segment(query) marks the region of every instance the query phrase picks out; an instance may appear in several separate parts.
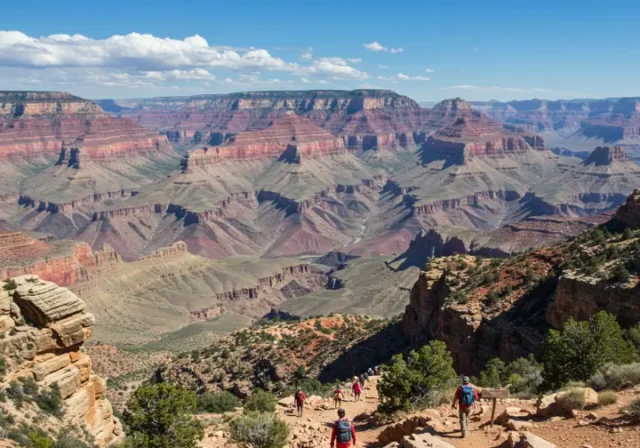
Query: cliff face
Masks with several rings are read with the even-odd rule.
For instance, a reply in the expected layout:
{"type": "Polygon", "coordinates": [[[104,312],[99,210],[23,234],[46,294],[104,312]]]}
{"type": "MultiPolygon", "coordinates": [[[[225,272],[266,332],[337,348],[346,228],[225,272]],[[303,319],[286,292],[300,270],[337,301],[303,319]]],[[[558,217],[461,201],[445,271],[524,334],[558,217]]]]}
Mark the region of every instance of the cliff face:
{"type": "Polygon", "coordinates": [[[413,100],[390,91],[378,90],[334,91],[318,91],[303,92],[252,92],[223,95],[201,95],[169,101],[146,100],[126,103],[127,108],[118,111],[122,116],[134,117],[144,126],[162,131],[175,143],[220,145],[239,132],[263,129],[273,120],[289,112],[308,118],[315,124],[342,138],[349,149],[360,150],[377,149],[389,147],[410,147],[424,140],[424,133],[431,130],[431,114],[422,108],[413,100]]]}
{"type": "MultiPolygon", "coordinates": [[[[447,344],[459,369],[473,373],[489,359],[498,356],[506,361],[531,353],[540,353],[548,328],[562,328],[568,319],[587,320],[599,311],[604,310],[616,316],[621,325],[628,328],[640,321],[640,295],[637,287],[640,276],[637,266],[639,240],[637,231],[623,237],[622,229],[640,229],[640,196],[636,191],[618,212],[615,218],[605,224],[608,228],[619,233],[603,237],[602,232],[585,232],[578,235],[569,243],[552,245],[520,256],[487,262],[468,256],[450,256],[431,260],[415,285],[403,319],[403,332],[416,345],[431,339],[441,339],[447,344]],[[614,272],[619,265],[627,267],[631,273],[628,279],[620,279],[614,272]],[[591,260],[589,266],[582,260],[591,260]]],[[[458,248],[466,249],[461,243],[458,248]]]]}
{"type": "Polygon", "coordinates": [[[72,148],[81,148],[89,159],[99,161],[121,158],[141,152],[171,152],[172,148],[166,138],[146,129],[129,119],[118,119],[107,114],[95,103],[65,93],[47,92],[0,92],[0,160],[36,159],[40,157],[57,158],[61,151],[69,153],[72,148]]]}
{"type": "Polygon", "coordinates": [[[100,272],[117,269],[122,262],[121,257],[110,247],[106,245],[100,250],[94,250],[86,243],[76,243],[68,241],[62,241],[46,242],[33,239],[22,233],[16,232],[0,232],[0,277],[4,279],[28,274],[37,276],[47,281],[51,281],[61,286],[70,286],[83,281],[88,281],[100,272]]]}
{"type": "Polygon", "coordinates": [[[87,430],[100,447],[120,441],[123,437],[122,428],[118,419],[113,416],[111,404],[106,398],[106,381],[92,373],[91,358],[81,352],[82,345],[91,337],[94,317],[87,312],[84,302],[68,290],[46,281],[41,280],[36,276],[30,275],[14,278],[17,288],[8,292],[2,291],[4,295],[0,301],[0,331],[3,336],[0,341],[0,348],[7,363],[7,372],[3,381],[7,384],[19,377],[31,377],[43,389],[57,383],[65,406],[65,416],[59,420],[53,417],[47,418],[41,429],[58,430],[75,424],[87,430]]]}
{"type": "Polygon", "coordinates": [[[517,292],[500,304],[488,307],[482,298],[488,289],[497,289],[510,281],[501,276],[495,284],[480,288],[474,293],[478,296],[465,295],[466,299],[457,301],[451,298],[460,290],[458,286],[470,275],[457,267],[463,259],[468,266],[487,269],[488,265],[472,257],[451,256],[433,260],[421,274],[411,293],[410,302],[405,311],[402,323],[403,332],[413,345],[420,345],[434,338],[446,343],[453,356],[456,369],[467,374],[475,374],[490,359],[497,356],[505,360],[512,360],[530,353],[539,353],[547,327],[538,310],[540,304],[535,301],[525,301],[522,295],[517,292]]]}
{"type": "Polygon", "coordinates": [[[329,132],[313,124],[310,120],[288,113],[272,122],[268,128],[258,131],[244,132],[230,138],[228,142],[219,147],[203,147],[190,152],[182,161],[181,168],[183,172],[193,172],[195,166],[205,169],[223,160],[234,160],[239,161],[260,158],[277,158],[294,163],[299,162],[301,157],[319,157],[344,151],[344,145],[341,139],[336,137],[329,132]]]}

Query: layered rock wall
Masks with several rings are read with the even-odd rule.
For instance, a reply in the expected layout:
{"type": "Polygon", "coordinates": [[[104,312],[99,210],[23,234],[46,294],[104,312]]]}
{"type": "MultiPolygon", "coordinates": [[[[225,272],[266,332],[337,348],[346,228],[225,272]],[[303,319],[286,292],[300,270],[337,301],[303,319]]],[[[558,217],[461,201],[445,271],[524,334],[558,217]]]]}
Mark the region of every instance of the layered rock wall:
{"type": "Polygon", "coordinates": [[[94,317],[86,311],[86,305],[75,294],[50,282],[40,280],[37,276],[30,275],[13,278],[17,288],[8,292],[2,291],[3,296],[0,300],[0,350],[8,363],[4,381],[8,383],[19,377],[30,377],[43,388],[57,383],[64,402],[65,416],[59,423],[59,429],[76,424],[87,430],[100,447],[121,441],[123,437],[121,424],[113,414],[112,407],[106,396],[106,381],[92,373],[91,358],[81,352],[82,346],[91,336],[94,317]]]}

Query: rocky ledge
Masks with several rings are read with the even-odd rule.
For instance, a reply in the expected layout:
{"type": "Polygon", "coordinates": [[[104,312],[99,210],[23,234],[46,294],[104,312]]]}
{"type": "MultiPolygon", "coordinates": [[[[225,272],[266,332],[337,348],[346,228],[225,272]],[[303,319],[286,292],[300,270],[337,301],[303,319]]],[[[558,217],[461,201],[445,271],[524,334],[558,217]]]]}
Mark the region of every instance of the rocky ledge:
{"type": "Polygon", "coordinates": [[[92,373],[92,359],[81,351],[83,345],[91,336],[95,317],[86,311],[86,304],[70,291],[51,282],[41,280],[35,275],[15,277],[12,282],[4,282],[9,291],[1,291],[0,306],[0,349],[7,364],[7,371],[2,382],[7,384],[21,377],[31,378],[44,389],[57,383],[65,406],[64,422],[50,417],[49,422],[57,423],[58,429],[74,424],[86,429],[100,447],[120,441],[123,437],[121,424],[113,414],[111,404],[106,398],[106,381],[92,373]]]}

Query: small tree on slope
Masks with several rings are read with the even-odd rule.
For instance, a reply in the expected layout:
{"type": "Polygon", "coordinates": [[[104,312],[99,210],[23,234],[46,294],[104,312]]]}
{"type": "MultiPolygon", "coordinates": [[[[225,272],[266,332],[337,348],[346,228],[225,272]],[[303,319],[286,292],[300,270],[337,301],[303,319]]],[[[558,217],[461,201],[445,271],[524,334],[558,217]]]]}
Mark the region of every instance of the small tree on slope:
{"type": "Polygon", "coordinates": [[[390,367],[385,369],[380,382],[379,391],[381,398],[379,409],[382,413],[392,413],[396,411],[407,411],[414,408],[423,408],[437,404],[444,393],[448,392],[456,386],[456,374],[453,368],[453,360],[444,343],[440,341],[432,341],[427,345],[411,352],[406,360],[400,355],[394,356],[390,367]]]}
{"type": "Polygon", "coordinates": [[[576,321],[572,319],[568,320],[561,331],[550,330],[544,360],[544,377],[547,388],[556,389],[570,381],[586,381],[601,367],[608,363],[620,364],[631,363],[634,359],[634,347],[632,343],[624,339],[622,331],[614,316],[602,310],[594,315],[590,321],[576,321]]]}
{"type": "Polygon", "coordinates": [[[129,428],[129,436],[127,440],[127,447],[140,448],[194,448],[198,446],[197,441],[201,440],[204,434],[200,423],[194,419],[193,415],[197,409],[197,398],[194,392],[163,383],[139,387],[128,401],[124,419],[129,428]]]}

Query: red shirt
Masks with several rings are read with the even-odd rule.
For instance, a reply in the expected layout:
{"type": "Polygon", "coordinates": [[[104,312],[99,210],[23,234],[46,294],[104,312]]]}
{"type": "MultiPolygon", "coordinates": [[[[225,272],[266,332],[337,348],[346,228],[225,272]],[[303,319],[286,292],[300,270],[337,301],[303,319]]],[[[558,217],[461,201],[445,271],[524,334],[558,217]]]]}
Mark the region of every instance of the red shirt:
{"type": "MultiPolygon", "coordinates": [[[[463,387],[461,387],[456,390],[455,397],[459,404],[461,410],[465,410],[471,407],[471,406],[466,405],[461,402],[462,388],[463,387]]],[[[477,391],[472,387],[473,392],[474,396],[474,400],[478,402],[479,398],[477,391]]]]}
{"type": "Polygon", "coordinates": [[[300,393],[296,393],[295,398],[297,404],[304,404],[305,401],[307,397],[303,391],[298,392],[300,393]]]}
{"type": "MultiPolygon", "coordinates": [[[[355,426],[350,422],[352,440],[348,442],[342,443],[338,442],[336,446],[338,448],[347,448],[351,447],[351,443],[356,444],[356,435],[355,426]]],[[[337,421],[333,426],[332,434],[331,439],[331,446],[333,447],[337,437],[337,421]]]]}
{"type": "Polygon", "coordinates": [[[352,386],[353,393],[358,394],[362,393],[361,392],[361,387],[359,383],[358,382],[354,382],[352,386]]]}

